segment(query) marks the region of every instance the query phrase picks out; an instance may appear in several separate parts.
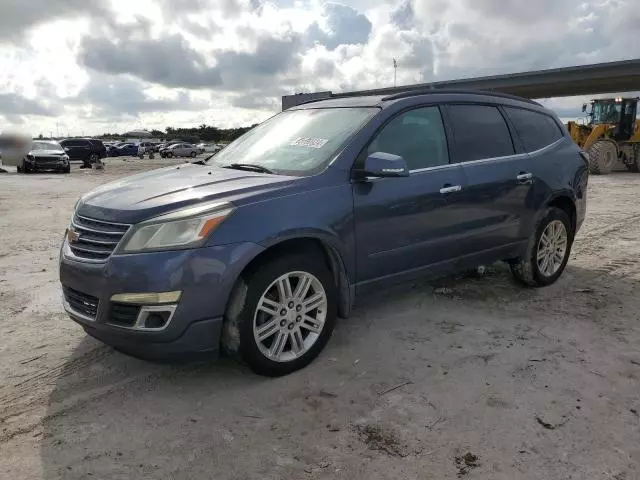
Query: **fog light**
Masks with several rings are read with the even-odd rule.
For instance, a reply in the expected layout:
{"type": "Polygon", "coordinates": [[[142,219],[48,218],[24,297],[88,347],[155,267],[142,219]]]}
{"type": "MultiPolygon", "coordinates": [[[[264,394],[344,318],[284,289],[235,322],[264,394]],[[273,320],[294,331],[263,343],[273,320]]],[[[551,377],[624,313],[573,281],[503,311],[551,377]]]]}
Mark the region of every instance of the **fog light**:
{"type": "Polygon", "coordinates": [[[138,293],[124,293],[116,294],[111,297],[112,302],[133,304],[142,305],[153,305],[162,304],[177,303],[181,296],[181,291],[173,291],[169,292],[160,292],[138,293]]]}
{"type": "Polygon", "coordinates": [[[158,329],[163,328],[166,324],[172,312],[155,312],[148,315],[144,321],[144,324],[143,328],[148,329],[158,329]]]}

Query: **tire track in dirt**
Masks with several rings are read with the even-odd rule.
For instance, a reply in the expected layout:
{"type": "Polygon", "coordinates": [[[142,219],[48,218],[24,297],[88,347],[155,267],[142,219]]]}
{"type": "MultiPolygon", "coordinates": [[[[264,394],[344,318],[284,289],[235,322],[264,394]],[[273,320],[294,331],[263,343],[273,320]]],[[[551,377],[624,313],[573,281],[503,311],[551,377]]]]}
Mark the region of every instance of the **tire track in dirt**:
{"type": "Polygon", "coordinates": [[[91,364],[109,355],[113,352],[108,346],[96,348],[85,354],[73,360],[61,362],[26,378],[17,383],[11,384],[0,388],[0,422],[20,413],[49,394],[48,386],[54,385],[60,379],[85,369],[91,364]]]}

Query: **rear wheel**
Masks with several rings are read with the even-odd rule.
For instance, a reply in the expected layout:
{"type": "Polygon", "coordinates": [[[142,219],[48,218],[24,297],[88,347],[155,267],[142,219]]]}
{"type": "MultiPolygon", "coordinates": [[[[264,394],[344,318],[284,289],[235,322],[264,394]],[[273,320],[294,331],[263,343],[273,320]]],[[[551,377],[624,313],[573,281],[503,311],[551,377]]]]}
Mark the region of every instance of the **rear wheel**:
{"type": "Polygon", "coordinates": [[[588,150],[590,172],[594,174],[606,174],[610,173],[614,166],[617,158],[617,150],[615,145],[610,141],[598,140],[588,150]]]}
{"type": "Polygon", "coordinates": [[[197,154],[195,151],[192,151],[190,154],[191,157],[194,158],[198,155],[197,154]]]}
{"type": "Polygon", "coordinates": [[[561,209],[554,207],[549,207],[530,239],[525,255],[511,263],[511,269],[515,278],[524,284],[538,287],[550,285],[558,279],[564,270],[569,258],[574,234],[569,216],[561,209]]]}
{"type": "Polygon", "coordinates": [[[311,254],[293,254],[277,258],[261,266],[246,278],[246,294],[243,305],[236,318],[229,319],[237,325],[240,340],[239,353],[255,373],[268,376],[280,376],[288,374],[306,366],[323,350],[333,331],[337,315],[337,294],[332,275],[322,258],[311,254]]]}

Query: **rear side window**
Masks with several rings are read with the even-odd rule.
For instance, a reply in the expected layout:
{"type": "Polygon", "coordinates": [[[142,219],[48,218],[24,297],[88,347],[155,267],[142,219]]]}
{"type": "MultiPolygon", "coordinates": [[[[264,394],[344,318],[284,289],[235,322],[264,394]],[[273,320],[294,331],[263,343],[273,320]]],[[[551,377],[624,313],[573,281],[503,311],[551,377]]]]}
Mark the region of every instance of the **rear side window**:
{"type": "Polygon", "coordinates": [[[453,130],[455,158],[457,162],[465,162],[482,159],[512,155],[515,153],[511,136],[507,124],[497,107],[481,105],[448,105],[448,111],[453,130]]]}
{"type": "Polygon", "coordinates": [[[86,142],[85,141],[77,140],[64,140],[64,141],[60,143],[64,146],[70,147],[85,146],[86,146],[86,142]]]}
{"type": "Polygon", "coordinates": [[[555,121],[549,116],[544,114],[519,108],[505,107],[505,111],[510,119],[527,152],[538,150],[553,143],[563,137],[562,132],[555,121]]]}

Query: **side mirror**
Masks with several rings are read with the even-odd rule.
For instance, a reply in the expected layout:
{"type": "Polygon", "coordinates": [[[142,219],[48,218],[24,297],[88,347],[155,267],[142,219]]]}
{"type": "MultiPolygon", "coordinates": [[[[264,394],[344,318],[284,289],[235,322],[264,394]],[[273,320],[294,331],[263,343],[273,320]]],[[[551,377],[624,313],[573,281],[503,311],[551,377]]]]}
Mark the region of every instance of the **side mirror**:
{"type": "Polygon", "coordinates": [[[586,103],[582,105],[582,112],[585,113],[586,113],[587,109],[587,105],[586,103]]]}
{"type": "Polygon", "coordinates": [[[360,177],[406,177],[411,174],[403,157],[396,155],[383,152],[376,152],[369,155],[365,160],[363,169],[358,172],[360,177]]]}

